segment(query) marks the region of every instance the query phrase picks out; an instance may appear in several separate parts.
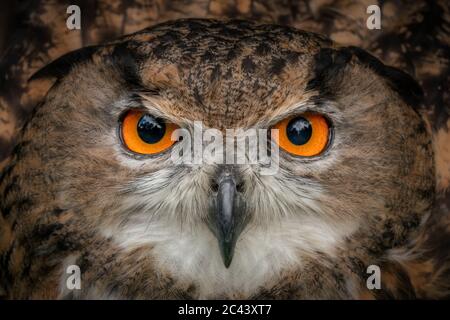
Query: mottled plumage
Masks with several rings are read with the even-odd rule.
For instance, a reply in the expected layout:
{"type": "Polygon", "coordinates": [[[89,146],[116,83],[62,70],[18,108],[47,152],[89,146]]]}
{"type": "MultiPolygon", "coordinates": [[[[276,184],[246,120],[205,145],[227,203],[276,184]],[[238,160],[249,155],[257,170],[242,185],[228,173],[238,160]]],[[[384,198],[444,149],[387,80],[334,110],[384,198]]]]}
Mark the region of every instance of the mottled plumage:
{"type": "MultiPolygon", "coordinates": [[[[446,97],[435,84],[445,85],[448,72],[431,68],[423,47],[437,47],[443,56],[448,49],[445,31],[448,13],[442,3],[411,7],[410,15],[435,16],[437,8],[444,8],[436,33],[443,33],[439,40],[401,38],[408,50],[392,47],[392,37],[399,37],[396,19],[386,19],[382,35],[364,28],[349,32],[359,24],[342,24],[347,9],[365,23],[362,4],[299,4],[291,7],[255,1],[241,1],[236,5],[220,5],[211,0],[206,13],[195,3],[182,14],[178,6],[156,4],[158,15],[137,19],[139,27],[124,19],[120,31],[105,26],[111,34],[101,35],[97,17],[89,22],[93,28],[67,33],[74,42],[51,35],[54,51],[45,53],[47,62],[68,50],[107,40],[157,21],[188,16],[226,17],[239,13],[241,17],[295,26],[329,35],[337,44],[316,34],[285,26],[242,21],[182,20],[164,23],[108,43],[69,53],[38,72],[27,86],[24,81],[38,68],[19,63],[19,73],[11,67],[10,80],[2,89],[2,110],[15,110],[15,116],[5,113],[15,123],[52,88],[34,111],[19,138],[0,180],[0,284],[8,298],[414,298],[440,298],[449,296],[446,207],[448,178],[445,143],[448,132],[446,97]],[[223,266],[215,238],[205,223],[215,166],[172,166],[166,154],[144,159],[128,154],[116,136],[119,116],[129,107],[145,107],[189,128],[196,119],[213,128],[266,128],[282,117],[312,109],[328,116],[333,124],[333,140],[328,152],[315,159],[298,159],[282,152],[278,175],[262,177],[250,165],[239,168],[252,219],[238,241],[233,262],[228,269],[223,266]],[[64,289],[65,265],[78,264],[82,271],[83,290],[73,292],[64,289]],[[378,264],[382,271],[382,290],[366,290],[367,265],[378,264]],[[383,59],[416,75],[425,93],[408,74],[385,65],[362,49],[347,45],[359,45],[379,55],[383,59]],[[341,13],[331,20],[332,13],[341,13]]],[[[8,52],[5,64],[17,58],[17,48],[8,52]]],[[[388,13],[397,6],[387,1],[382,7],[388,13]]]]}
{"type": "Polygon", "coordinates": [[[63,268],[69,261],[81,266],[85,287],[77,293],[80,297],[137,298],[247,298],[251,297],[294,298],[357,298],[365,286],[365,268],[388,258],[386,251],[404,244],[430,210],[434,194],[434,176],[430,138],[423,121],[415,109],[422,93],[409,76],[386,66],[360,49],[334,47],[330,41],[310,33],[272,25],[258,25],[243,21],[185,20],[163,24],[124,38],[109,45],[86,49],[64,56],[36,74],[33,79],[55,76],[59,79],[26,126],[11,163],[2,177],[2,234],[11,234],[2,241],[7,249],[3,271],[9,297],[65,297],[63,268]],[[251,221],[237,243],[234,261],[228,269],[224,268],[213,236],[206,225],[208,198],[212,196],[211,181],[216,165],[173,165],[167,153],[145,159],[135,158],[124,150],[116,133],[120,114],[132,106],[140,106],[188,128],[194,120],[213,128],[267,128],[277,119],[306,110],[327,114],[333,124],[334,138],[329,151],[315,159],[304,159],[282,154],[279,174],[263,177],[250,165],[239,166],[251,221]]]}

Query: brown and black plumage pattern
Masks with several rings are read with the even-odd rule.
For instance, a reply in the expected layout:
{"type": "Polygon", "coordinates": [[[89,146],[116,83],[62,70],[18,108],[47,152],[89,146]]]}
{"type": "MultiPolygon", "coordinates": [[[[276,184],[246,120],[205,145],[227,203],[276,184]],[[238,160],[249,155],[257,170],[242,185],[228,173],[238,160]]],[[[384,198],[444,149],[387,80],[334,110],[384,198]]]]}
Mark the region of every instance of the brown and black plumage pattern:
{"type": "MultiPolygon", "coordinates": [[[[12,153],[2,174],[0,189],[2,195],[0,224],[1,282],[6,296],[11,298],[42,297],[47,298],[68,297],[59,291],[64,262],[78,263],[83,271],[83,282],[90,285],[79,297],[129,298],[248,297],[279,298],[443,298],[449,295],[448,210],[448,95],[448,6],[443,2],[428,2],[407,6],[388,1],[383,2],[383,30],[372,31],[365,28],[365,4],[354,1],[286,4],[259,1],[172,3],[155,2],[143,7],[136,1],[121,5],[80,4],[83,12],[89,12],[81,31],[70,31],[55,26],[64,24],[65,3],[44,2],[21,10],[37,10],[41,12],[23,25],[29,30],[39,31],[35,42],[24,40],[8,49],[1,63],[8,77],[3,80],[0,104],[4,126],[2,142],[3,158],[12,153]],[[114,141],[100,139],[109,132],[121,108],[106,110],[114,101],[126,97],[136,103],[130,92],[152,94],[168,104],[167,111],[174,117],[196,119],[219,129],[254,125],[276,110],[287,108],[287,101],[306,100],[318,107],[332,100],[340,110],[318,109],[325,112],[343,112],[336,120],[337,130],[346,129],[339,170],[324,169],[290,173],[326,187],[329,192],[320,199],[332,219],[351,219],[356,212],[368,219],[345,237],[333,254],[318,251],[305,257],[301,268],[286,268],[251,290],[206,293],[205,285],[159,267],[149,246],[125,250],[97,229],[121,222],[125,213],[117,209],[123,195],[114,188],[138,177],[138,173],[110,156],[114,141]],[[59,60],[37,74],[38,81],[26,82],[33,72],[63,53],[88,45],[97,44],[161,21],[192,16],[228,18],[236,15],[241,18],[288,25],[324,34],[347,47],[339,47],[322,37],[288,28],[270,25],[259,26],[249,22],[185,21],[164,24],[124,38],[109,45],[84,49],[59,60]],[[364,290],[365,267],[369,264],[380,264],[383,272],[381,291],[364,290]],[[35,104],[43,99],[55,78],[59,78],[57,84],[33,113],[13,150],[9,141],[35,104]],[[371,51],[386,62],[413,74],[423,89],[423,93],[409,76],[395,69],[387,67],[362,50],[347,45],[359,46],[371,51]],[[359,148],[349,148],[345,141],[357,141],[359,148]],[[378,109],[361,111],[360,107],[376,105],[378,109]],[[96,97],[97,87],[102,87],[102,96],[96,97]],[[74,82],[83,95],[72,90],[74,82]],[[376,133],[381,128],[387,128],[385,134],[376,133]]],[[[156,169],[145,168],[139,175],[156,169]]]]}

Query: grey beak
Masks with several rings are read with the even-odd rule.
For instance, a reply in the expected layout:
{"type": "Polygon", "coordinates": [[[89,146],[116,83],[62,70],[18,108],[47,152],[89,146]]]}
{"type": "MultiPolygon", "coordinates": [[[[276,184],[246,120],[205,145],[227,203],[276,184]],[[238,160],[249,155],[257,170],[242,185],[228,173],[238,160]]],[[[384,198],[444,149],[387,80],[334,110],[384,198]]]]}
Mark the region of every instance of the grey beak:
{"type": "Polygon", "coordinates": [[[209,223],[211,229],[217,238],[223,261],[226,268],[230,267],[234,253],[234,249],[238,238],[247,223],[246,210],[245,202],[241,193],[237,187],[238,178],[235,170],[231,166],[227,166],[221,168],[217,175],[217,192],[214,192],[210,202],[209,223]]]}

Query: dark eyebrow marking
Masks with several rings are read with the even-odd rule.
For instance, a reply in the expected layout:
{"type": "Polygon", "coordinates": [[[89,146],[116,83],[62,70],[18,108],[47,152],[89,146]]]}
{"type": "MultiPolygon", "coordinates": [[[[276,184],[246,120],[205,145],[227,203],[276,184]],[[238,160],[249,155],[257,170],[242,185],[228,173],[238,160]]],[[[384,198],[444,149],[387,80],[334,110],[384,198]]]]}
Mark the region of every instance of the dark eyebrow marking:
{"type": "Polygon", "coordinates": [[[255,70],[256,66],[251,57],[249,55],[242,60],[241,65],[242,70],[246,73],[253,73],[255,70]]]}
{"type": "Polygon", "coordinates": [[[269,74],[272,75],[277,75],[281,74],[283,70],[286,65],[286,60],[283,58],[273,58],[271,62],[271,65],[269,69],[269,74]]]}
{"type": "Polygon", "coordinates": [[[325,95],[329,94],[329,89],[328,82],[338,74],[348,63],[351,59],[351,54],[347,51],[335,50],[331,48],[322,48],[319,52],[315,54],[314,59],[314,74],[313,78],[309,81],[306,87],[306,90],[311,90],[318,89],[321,94],[325,95]]]}
{"type": "Polygon", "coordinates": [[[144,56],[138,52],[139,43],[134,41],[128,41],[115,45],[110,57],[112,64],[117,67],[126,83],[136,87],[143,87],[142,80],[140,73],[140,68],[142,63],[144,59],[144,56]]]}

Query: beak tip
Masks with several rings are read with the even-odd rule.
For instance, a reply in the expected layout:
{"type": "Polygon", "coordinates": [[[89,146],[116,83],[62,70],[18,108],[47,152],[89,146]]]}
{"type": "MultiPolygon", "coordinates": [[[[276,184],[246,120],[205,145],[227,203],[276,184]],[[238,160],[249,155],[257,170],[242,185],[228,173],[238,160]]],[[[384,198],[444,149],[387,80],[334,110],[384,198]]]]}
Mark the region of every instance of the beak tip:
{"type": "Polygon", "coordinates": [[[228,258],[224,258],[223,260],[225,268],[228,269],[230,267],[232,260],[231,256],[230,258],[226,259],[228,258]]]}
{"type": "Polygon", "coordinates": [[[234,252],[234,244],[230,243],[226,243],[221,246],[222,259],[225,267],[228,269],[230,266],[233,259],[234,252]]]}

